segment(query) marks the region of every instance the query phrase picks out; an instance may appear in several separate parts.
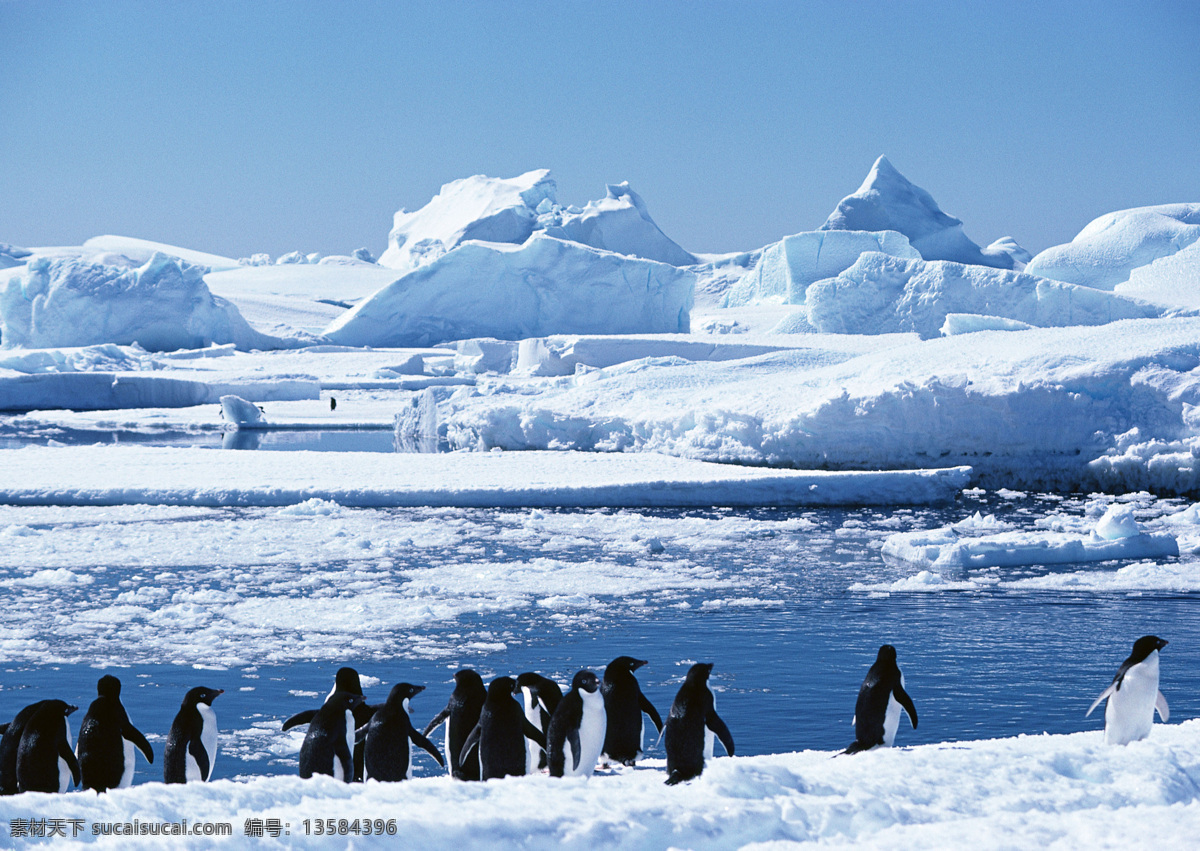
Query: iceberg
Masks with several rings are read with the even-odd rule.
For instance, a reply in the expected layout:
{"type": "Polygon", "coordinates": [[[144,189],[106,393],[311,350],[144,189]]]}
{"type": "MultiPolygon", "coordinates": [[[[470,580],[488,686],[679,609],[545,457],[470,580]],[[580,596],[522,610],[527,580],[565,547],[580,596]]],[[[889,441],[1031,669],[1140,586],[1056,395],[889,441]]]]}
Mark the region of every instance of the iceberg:
{"type": "Polygon", "coordinates": [[[1069,243],[1045,249],[1031,260],[1025,271],[1044,277],[1109,291],[1131,278],[1133,270],[1174,254],[1200,240],[1200,204],[1191,203],[1143,207],[1111,212],[1092,221],[1069,243]]]}
{"type": "Polygon", "coordinates": [[[879,252],[906,259],[920,259],[921,255],[903,234],[893,230],[871,231],[838,230],[804,232],[792,235],[763,249],[761,258],[755,267],[740,278],[728,291],[723,302],[723,307],[734,307],[766,302],[789,304],[804,304],[807,287],[817,281],[837,276],[855,263],[864,252],[879,252]]]}
{"type": "Polygon", "coordinates": [[[894,230],[904,235],[925,260],[945,260],[1012,270],[1021,259],[1029,255],[1009,236],[994,243],[985,250],[964,235],[962,221],[943,212],[929,193],[906,179],[884,156],[880,156],[857,191],[842,200],[820,229],[826,231],[875,231],[894,230]]]}
{"type": "Polygon", "coordinates": [[[137,343],[147,350],[161,351],[202,348],[215,343],[232,343],[241,349],[286,347],[291,343],[259,333],[251,328],[232,303],[212,295],[202,279],[207,269],[156,252],[137,269],[70,258],[35,257],[28,262],[24,274],[10,276],[0,294],[0,333],[5,347],[47,348],[85,346],[105,343],[128,344],[137,343]]]}
{"type": "MultiPolygon", "coordinates": [[[[867,252],[840,275],[809,285],[806,300],[809,323],[820,332],[868,334],[915,331],[925,340],[939,335],[952,314],[978,314],[1043,327],[1107,324],[1120,319],[1162,317],[1169,312],[1166,308],[1126,297],[1038,277],[1027,272],[993,269],[947,261],[908,260],[877,252],[867,252]]],[[[951,321],[949,327],[952,334],[958,323],[951,321]]]]}
{"type": "Polygon", "coordinates": [[[644,201],[626,182],[606,185],[606,198],[590,202],[578,213],[553,207],[541,216],[538,225],[544,225],[546,234],[592,246],[592,247],[678,266],[695,265],[699,260],[667,237],[650,216],[644,201]]]}
{"type": "Polygon", "coordinates": [[[482,337],[512,340],[557,334],[687,333],[695,280],[692,272],[662,263],[607,252],[538,234],[521,245],[468,242],[427,265],[404,276],[365,299],[325,328],[325,336],[340,345],[386,347],[427,346],[442,342],[482,337]]]}

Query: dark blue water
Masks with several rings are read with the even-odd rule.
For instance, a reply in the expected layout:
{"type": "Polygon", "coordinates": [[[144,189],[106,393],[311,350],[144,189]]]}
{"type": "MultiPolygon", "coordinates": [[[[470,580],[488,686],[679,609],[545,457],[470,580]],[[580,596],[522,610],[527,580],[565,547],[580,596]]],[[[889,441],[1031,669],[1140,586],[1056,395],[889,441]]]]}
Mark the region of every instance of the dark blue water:
{"type": "MultiPolygon", "coordinates": [[[[413,701],[414,720],[420,727],[442,708],[451,688],[450,675],[460,666],[476,667],[487,677],[536,669],[564,682],[581,666],[601,671],[608,659],[627,654],[651,660],[638,674],[644,690],[664,717],[691,661],[713,661],[717,704],[742,754],[844,748],[853,738],[851,722],[857,689],[880,644],[894,643],[921,721],[916,731],[903,719],[898,745],[1102,729],[1102,711],[1082,717],[1093,699],[1105,688],[1136,637],[1153,632],[1172,642],[1163,652],[1161,686],[1176,721],[1200,716],[1200,594],[1023,592],[1002,589],[881,596],[847,590],[855,581],[891,578],[901,569],[883,564],[874,545],[899,516],[908,524],[932,526],[955,521],[979,508],[1018,523],[1062,506],[1058,500],[1005,500],[974,497],[942,510],[804,511],[813,528],[772,533],[700,554],[729,576],[756,571],[764,577],[752,594],[781,605],[703,609],[703,599],[742,593],[696,591],[689,608],[617,606],[604,621],[564,625],[539,607],[431,624],[421,634],[446,646],[485,630],[502,637],[507,649],[430,659],[404,654],[363,658],[349,651],[340,659],[222,670],[154,664],[132,650],[135,667],[109,669],[125,682],[124,705],[158,750],[186,688],[202,684],[227,690],[215,705],[222,728],[231,732],[214,777],[294,773],[295,755],[276,731],[281,720],[324,699],[337,667],[346,663],[385,682],[367,689],[368,699],[381,702],[391,684],[404,680],[429,687],[413,701]]],[[[0,715],[6,718],[33,700],[56,696],[78,705],[76,730],[102,671],[87,665],[30,665],[2,667],[0,715]]],[[[523,548],[486,535],[480,544],[490,557],[528,557],[523,548]]],[[[717,524],[746,514],[727,512],[663,512],[663,516],[702,516],[717,524]]],[[[1000,571],[1001,577],[1079,570],[1079,565],[1000,571]]],[[[789,511],[750,512],[764,521],[789,519],[789,511]]],[[[475,512],[481,530],[504,512],[475,512]]],[[[159,778],[158,766],[139,769],[138,781],[159,778]]],[[[421,754],[417,774],[435,772],[434,763],[421,754]]],[[[557,558],[595,556],[585,547],[557,558]]],[[[56,639],[67,644],[79,639],[63,633],[56,639]]]]}

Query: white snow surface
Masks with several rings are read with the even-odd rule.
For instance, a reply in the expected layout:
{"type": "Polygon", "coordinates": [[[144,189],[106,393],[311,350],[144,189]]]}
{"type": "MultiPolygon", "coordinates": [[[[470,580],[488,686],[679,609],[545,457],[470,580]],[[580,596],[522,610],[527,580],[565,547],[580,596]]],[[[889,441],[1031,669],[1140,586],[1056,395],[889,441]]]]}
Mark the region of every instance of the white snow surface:
{"type": "MultiPolygon", "coordinates": [[[[393,848],[396,836],[306,837],[305,819],[396,818],[397,834],[417,848],[474,848],[485,835],[489,845],[547,849],[611,847],[634,848],[783,849],[799,843],[858,848],[1009,848],[1032,847],[1108,849],[1190,847],[1200,827],[1200,721],[1155,725],[1149,739],[1122,747],[1103,745],[1100,732],[1031,736],[874,750],[851,760],[820,751],[712,759],[701,776],[685,786],[666,787],[661,760],[646,760],[635,770],[565,781],[540,775],[469,784],[438,776],[399,783],[346,784],[329,778],[270,777],[171,787],[149,783],[107,793],[54,796],[32,793],[0,799],[0,818],[81,818],[88,825],[100,822],[228,822],[235,838],[225,844],[205,837],[141,837],[136,845],[149,848],[205,848],[220,844],[260,848],[393,848]],[[291,825],[289,836],[249,838],[242,832],[247,818],[276,818],[291,825]]],[[[128,847],[128,837],[88,837],[96,847],[128,847]]]]}
{"type": "Polygon", "coordinates": [[[812,327],[824,333],[878,333],[915,331],[924,338],[937,337],[951,314],[977,314],[998,317],[1040,327],[1102,325],[1121,319],[1163,316],[1170,312],[1162,306],[1024,273],[944,261],[905,259],[878,252],[867,252],[839,275],[811,284],[806,293],[807,318],[812,327]]]}
{"type": "Polygon", "coordinates": [[[205,266],[214,271],[237,268],[240,261],[229,257],[138,238],[113,235],[104,235],[91,238],[84,242],[82,248],[87,252],[98,254],[108,253],[123,255],[140,266],[152,257],[155,252],[184,261],[190,265],[205,266]]]}
{"type": "Polygon", "coordinates": [[[166,350],[203,347],[214,343],[231,343],[242,349],[286,347],[290,343],[261,334],[250,327],[231,303],[210,293],[202,278],[206,270],[157,252],[137,268],[70,258],[35,257],[26,264],[23,275],[10,274],[0,293],[0,333],[5,347],[42,348],[110,343],[137,344],[147,349],[166,350]]]}
{"type": "Polygon", "coordinates": [[[337,344],[360,346],[422,346],[474,337],[514,339],[558,333],[609,334],[687,332],[695,282],[693,273],[662,263],[629,257],[538,234],[519,246],[499,243],[469,242],[408,274],[356,305],[326,328],[324,335],[337,344]]]}
{"type": "MultiPolygon", "coordinates": [[[[1112,290],[1125,281],[1130,281],[1133,271],[1175,254],[1200,240],[1200,204],[1191,203],[1143,207],[1106,213],[1091,222],[1069,243],[1049,248],[1036,255],[1025,269],[1032,274],[1104,290],[1112,290]]],[[[1130,292],[1148,294],[1162,286],[1157,280],[1153,285],[1144,278],[1130,292]]],[[[1170,265],[1148,273],[1148,277],[1169,279],[1175,270],[1170,265]]],[[[1194,262],[1194,252],[1189,259],[1194,262]]]]}
{"type": "Polygon", "coordinates": [[[882,231],[890,230],[901,232],[925,260],[948,260],[961,263],[1013,269],[1027,253],[1008,236],[983,249],[966,237],[960,220],[943,212],[928,192],[907,180],[884,156],[879,156],[858,191],[841,200],[820,230],[882,231]]]}
{"type": "Polygon", "coordinates": [[[5,478],[0,483],[0,502],[33,505],[117,505],[121,504],[289,506],[315,498],[353,506],[641,506],[926,504],[949,501],[966,483],[970,470],[959,468],[932,470],[835,473],[722,465],[646,453],[606,454],[548,452],[431,454],[222,452],[202,448],[120,447],[101,445],[81,447],[29,447],[5,453],[5,478]]]}

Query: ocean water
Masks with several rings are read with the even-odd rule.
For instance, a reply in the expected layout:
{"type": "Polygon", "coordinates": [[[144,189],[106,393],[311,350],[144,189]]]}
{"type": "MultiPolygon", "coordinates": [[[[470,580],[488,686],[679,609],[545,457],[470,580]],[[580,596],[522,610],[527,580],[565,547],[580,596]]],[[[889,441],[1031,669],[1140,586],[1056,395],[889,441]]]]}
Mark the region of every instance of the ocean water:
{"type": "MultiPolygon", "coordinates": [[[[886,585],[916,568],[884,563],[878,548],[891,532],[950,524],[979,511],[1024,528],[1052,514],[1082,515],[1088,497],[969,494],[953,505],[933,509],[769,510],[535,512],[464,510],[373,512],[370,523],[377,537],[390,527],[453,527],[453,538],[396,553],[375,567],[315,553],[303,562],[280,562],[267,532],[274,516],[241,509],[146,521],[152,535],[187,538],[189,524],[235,523],[263,531],[262,551],[232,556],[198,546],[191,564],[162,566],[152,536],[137,566],[103,555],[89,584],[13,585],[0,624],[10,663],[0,666],[0,718],[35,700],[56,696],[81,707],[71,720],[76,731],[102,673],[120,676],[129,717],[150,738],[158,756],[154,767],[139,765],[136,782],[160,779],[161,745],[185,690],[198,684],[226,689],[215,705],[223,736],[214,778],[294,773],[302,732],[280,733],[282,719],[323,701],[338,666],[351,665],[367,676],[367,699],[382,703],[391,685],[404,680],[428,687],[411,702],[418,729],[445,705],[458,667],[475,667],[486,677],[537,670],[565,684],[580,667],[601,672],[615,655],[649,659],[637,676],[664,719],[689,664],[712,661],[717,706],[743,755],[819,748],[833,753],[851,743],[856,692],[881,643],[894,644],[920,718],[916,731],[902,718],[898,746],[1032,734],[1102,730],[1103,709],[1083,718],[1139,635],[1155,633],[1171,641],[1162,654],[1162,688],[1176,721],[1200,715],[1200,594],[1141,591],[1020,590],[1000,584],[920,593],[851,590],[856,583],[886,585]],[[272,597],[281,605],[317,600],[312,621],[280,615],[261,629],[230,618],[237,599],[272,597]],[[165,590],[148,615],[110,616],[120,594],[156,583],[165,590]],[[553,573],[572,565],[607,574],[602,587],[588,586],[585,574],[558,588],[553,573]],[[408,605],[422,599],[430,614],[393,623],[378,610],[408,605]],[[551,573],[530,579],[523,571],[548,559],[551,573]],[[479,588],[461,573],[463,562],[476,566],[479,588]]],[[[65,509],[27,527],[40,534],[84,535],[103,522],[65,509]]],[[[999,580],[1121,567],[1114,564],[1035,566],[990,572],[999,580]]],[[[46,570],[82,571],[68,546],[47,549],[46,570]]],[[[312,533],[334,520],[316,517],[296,531],[301,547],[312,533]]],[[[1151,515],[1180,507],[1166,501],[1144,500],[1139,511],[1151,515]]],[[[428,755],[417,753],[416,775],[439,771],[428,755]]],[[[664,756],[647,720],[647,757],[664,756]]],[[[359,514],[343,509],[336,522],[357,523],[359,514]]]]}

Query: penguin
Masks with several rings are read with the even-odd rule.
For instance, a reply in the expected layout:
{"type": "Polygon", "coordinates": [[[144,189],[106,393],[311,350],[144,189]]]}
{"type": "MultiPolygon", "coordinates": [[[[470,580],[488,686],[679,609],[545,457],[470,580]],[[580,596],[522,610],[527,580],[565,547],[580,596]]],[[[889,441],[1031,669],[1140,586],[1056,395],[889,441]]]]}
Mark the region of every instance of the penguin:
{"type": "Polygon", "coordinates": [[[327,775],[348,783],[354,780],[354,756],[356,733],[354,710],[364,702],[363,696],[344,691],[335,691],[318,711],[311,721],[300,751],[299,760],[299,776],[306,779],[315,774],[327,775]]]}
{"type": "Polygon", "coordinates": [[[896,651],[893,645],[884,644],[879,648],[876,660],[869,670],[859,690],[853,722],[857,739],[841,753],[853,754],[881,745],[887,747],[892,747],[899,724],[901,708],[906,712],[914,730],[918,724],[918,716],[911,698],[905,690],[905,679],[896,662],[896,651]]]}
{"type": "Polygon", "coordinates": [[[337,402],[336,398],[330,396],[330,410],[332,411],[336,410],[337,402]]]}
{"type": "Polygon", "coordinates": [[[169,784],[204,781],[211,779],[217,750],[217,720],[211,704],[224,690],[196,686],[188,691],[171,726],[163,753],[164,782],[169,784]]]}
{"type": "Polygon", "coordinates": [[[410,741],[425,749],[444,767],[445,762],[439,750],[428,738],[413,727],[409,715],[409,699],[426,688],[401,682],[392,688],[385,704],[376,708],[365,730],[365,770],[364,779],[373,779],[381,781],[402,781],[410,778],[412,765],[410,741]]]}
{"type": "Polygon", "coordinates": [[[1153,634],[1136,639],[1130,655],[1121,665],[1111,683],[1092,704],[1085,716],[1089,716],[1101,701],[1107,700],[1105,715],[1105,744],[1123,744],[1146,738],[1150,734],[1156,709],[1164,722],[1169,721],[1169,709],[1166,699],[1159,690],[1159,651],[1169,643],[1153,634]]]}
{"type": "Polygon", "coordinates": [[[423,732],[426,738],[439,723],[446,722],[445,745],[447,767],[454,778],[467,781],[480,780],[478,759],[468,760],[465,764],[460,760],[462,746],[479,721],[481,712],[487,697],[487,690],[479,674],[471,669],[462,669],[454,674],[455,686],[447,705],[427,726],[423,732]]]}
{"type": "MultiPolygon", "coordinates": [[[[345,692],[364,697],[364,701],[357,704],[353,710],[355,718],[355,729],[361,728],[368,724],[373,713],[373,707],[366,704],[359,673],[353,668],[343,667],[336,672],[334,685],[326,698],[326,702],[339,692],[345,692]]],[[[297,713],[283,722],[282,729],[285,731],[297,726],[310,723],[318,713],[320,709],[310,709],[297,713]]],[[[362,742],[356,742],[354,749],[354,781],[361,782],[364,774],[362,742]]]]}
{"type": "Polygon", "coordinates": [[[67,717],[78,708],[59,700],[48,700],[43,702],[24,726],[18,749],[16,768],[17,786],[20,792],[32,791],[54,793],[64,793],[80,782],[80,768],[72,748],[70,726],[67,717]]]}
{"type": "MultiPolygon", "coordinates": [[[[523,695],[525,717],[544,734],[547,734],[550,720],[562,698],[562,690],[557,683],[534,672],[526,672],[517,677],[516,682],[523,695]]],[[[526,773],[531,774],[547,766],[547,755],[531,740],[526,740],[527,754],[526,773]]]]}
{"type": "Polygon", "coordinates": [[[513,678],[505,676],[494,679],[488,686],[487,695],[478,723],[464,742],[459,759],[464,762],[471,758],[474,750],[480,767],[480,778],[485,780],[507,776],[520,776],[525,774],[526,758],[525,738],[529,738],[545,749],[546,737],[525,718],[521,707],[514,699],[516,684],[513,678]]]}
{"type": "Polygon", "coordinates": [[[603,750],[605,757],[611,761],[633,766],[643,750],[644,723],[643,714],[649,715],[660,735],[663,728],[663,722],[657,710],[644,695],[633,672],[648,662],[627,656],[622,656],[612,660],[606,668],[601,689],[604,699],[607,718],[607,728],[603,750]]]}
{"type": "Polygon", "coordinates": [[[547,747],[549,768],[551,777],[591,777],[604,745],[607,725],[607,717],[600,679],[591,671],[581,670],[574,676],[570,690],[560,702],[549,723],[547,738],[547,747]]]}
{"type": "Polygon", "coordinates": [[[115,788],[126,788],[132,784],[135,766],[135,747],[141,750],[148,763],[153,764],[153,751],[142,733],[132,725],[120,700],[121,682],[116,676],[106,675],[97,682],[98,697],[91,704],[81,724],[76,752],[78,759],[84,788],[102,792],[115,788]]]}
{"type": "Polygon", "coordinates": [[[726,751],[731,757],[734,753],[734,743],[728,728],[715,711],[713,696],[707,684],[713,665],[709,663],[697,663],[689,669],[685,681],[677,693],[666,722],[664,732],[668,777],[665,785],[675,785],[698,776],[703,772],[705,756],[712,753],[711,734],[719,737],[726,751]]]}
{"type": "Polygon", "coordinates": [[[0,737],[0,795],[12,795],[18,793],[16,766],[20,740],[25,726],[46,701],[38,701],[23,708],[5,728],[0,737]]]}

